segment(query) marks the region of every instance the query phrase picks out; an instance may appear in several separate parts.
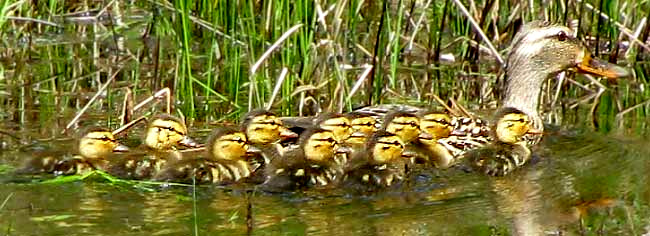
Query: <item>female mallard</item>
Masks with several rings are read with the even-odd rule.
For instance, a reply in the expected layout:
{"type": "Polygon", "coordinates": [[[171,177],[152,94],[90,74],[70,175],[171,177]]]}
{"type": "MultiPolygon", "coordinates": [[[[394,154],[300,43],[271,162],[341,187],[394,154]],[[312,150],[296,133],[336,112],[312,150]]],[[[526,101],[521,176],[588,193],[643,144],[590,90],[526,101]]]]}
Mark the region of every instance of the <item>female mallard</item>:
{"type": "MultiPolygon", "coordinates": [[[[592,57],[587,47],[579,40],[575,38],[572,30],[564,26],[539,21],[535,21],[524,25],[514,37],[511,46],[505,70],[505,79],[502,85],[504,93],[500,106],[518,109],[526,114],[533,122],[533,128],[543,131],[543,123],[538,111],[542,85],[548,79],[563,71],[572,70],[582,73],[614,78],[624,77],[628,75],[628,71],[621,67],[592,57]]],[[[487,132],[480,130],[488,126],[481,124],[475,124],[474,119],[458,117],[452,117],[455,127],[453,136],[469,137],[481,143],[486,143],[487,132]]],[[[377,115],[385,114],[389,111],[396,110],[413,113],[420,112],[420,108],[408,106],[389,106],[381,105],[377,107],[367,107],[359,111],[377,115]]],[[[540,140],[541,134],[531,136],[529,144],[535,144],[540,140]]]]}

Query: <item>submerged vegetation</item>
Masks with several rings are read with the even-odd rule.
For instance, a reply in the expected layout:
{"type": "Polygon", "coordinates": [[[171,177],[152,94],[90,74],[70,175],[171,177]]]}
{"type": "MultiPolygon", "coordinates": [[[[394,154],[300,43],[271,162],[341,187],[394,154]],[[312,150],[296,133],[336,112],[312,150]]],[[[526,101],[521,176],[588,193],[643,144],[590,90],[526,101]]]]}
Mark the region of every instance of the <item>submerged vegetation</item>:
{"type": "Polygon", "coordinates": [[[164,87],[170,87],[182,114],[199,121],[233,119],[252,108],[271,107],[286,115],[308,115],[320,110],[347,111],[360,106],[383,103],[405,103],[436,107],[435,97],[454,101],[473,109],[494,108],[497,100],[494,93],[511,37],[524,21],[545,20],[567,25],[575,29],[597,56],[630,67],[635,77],[622,81],[600,81],[590,77],[577,79],[570,73],[548,83],[544,95],[545,111],[562,114],[581,108],[589,109],[594,125],[606,132],[616,125],[642,130],[649,107],[650,94],[647,90],[650,52],[649,34],[650,2],[605,0],[595,1],[457,1],[362,1],[201,1],[197,0],[155,1],[20,1],[0,2],[0,59],[0,102],[3,108],[0,117],[20,123],[45,124],[62,122],[86,104],[89,98],[99,92],[99,99],[91,107],[91,111],[108,111],[108,118],[116,118],[125,93],[130,89],[138,98],[147,96],[164,87]]]}

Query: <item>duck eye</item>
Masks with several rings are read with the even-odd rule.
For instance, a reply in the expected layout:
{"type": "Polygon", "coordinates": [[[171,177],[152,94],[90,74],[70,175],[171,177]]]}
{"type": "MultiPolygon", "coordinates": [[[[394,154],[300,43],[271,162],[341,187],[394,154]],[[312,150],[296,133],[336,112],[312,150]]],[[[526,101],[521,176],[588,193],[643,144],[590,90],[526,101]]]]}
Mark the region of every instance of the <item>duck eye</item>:
{"type": "Polygon", "coordinates": [[[99,140],[104,141],[112,141],[114,140],[106,136],[103,136],[99,138],[99,140]]]}
{"type": "Polygon", "coordinates": [[[390,148],[388,146],[384,146],[383,145],[382,150],[386,150],[390,148]]]}
{"type": "Polygon", "coordinates": [[[557,39],[560,41],[564,41],[566,40],[568,36],[567,36],[566,32],[562,31],[559,31],[557,35],[557,39]]]}

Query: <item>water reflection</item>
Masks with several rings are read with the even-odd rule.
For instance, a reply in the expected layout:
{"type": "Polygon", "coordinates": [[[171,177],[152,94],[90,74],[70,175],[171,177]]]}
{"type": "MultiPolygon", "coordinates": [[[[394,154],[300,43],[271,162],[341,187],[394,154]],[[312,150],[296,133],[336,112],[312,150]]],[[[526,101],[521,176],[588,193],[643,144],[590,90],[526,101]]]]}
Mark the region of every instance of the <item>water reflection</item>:
{"type": "MultiPolygon", "coordinates": [[[[504,178],[490,178],[458,170],[442,172],[425,172],[414,176],[398,188],[375,193],[361,194],[344,191],[314,191],[303,193],[272,194],[261,192],[211,186],[196,187],[196,198],[192,187],[160,188],[152,185],[153,191],[147,191],[129,186],[113,185],[99,179],[63,184],[48,184],[28,183],[6,173],[1,176],[0,201],[8,200],[0,211],[0,230],[13,235],[57,234],[76,235],[160,235],[217,234],[362,235],[571,235],[575,234],[602,235],[621,234],[625,235],[646,233],[648,227],[650,191],[647,186],[649,163],[647,155],[650,151],[644,141],[590,133],[551,133],[535,152],[537,156],[532,164],[504,178]]],[[[1,154],[2,163],[13,165],[21,159],[19,151],[6,151],[1,154]]]]}

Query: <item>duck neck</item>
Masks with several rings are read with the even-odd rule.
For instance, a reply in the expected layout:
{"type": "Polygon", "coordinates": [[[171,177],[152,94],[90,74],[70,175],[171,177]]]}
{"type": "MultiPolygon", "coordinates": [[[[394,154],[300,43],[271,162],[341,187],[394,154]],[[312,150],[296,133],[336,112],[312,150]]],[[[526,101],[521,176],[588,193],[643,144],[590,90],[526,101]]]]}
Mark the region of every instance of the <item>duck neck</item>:
{"type": "Polygon", "coordinates": [[[518,109],[528,115],[533,121],[534,127],[538,129],[543,129],[543,123],[538,111],[542,83],[551,75],[549,74],[534,70],[535,67],[530,65],[523,65],[518,67],[508,68],[504,100],[502,101],[503,107],[509,107],[518,109]]]}

